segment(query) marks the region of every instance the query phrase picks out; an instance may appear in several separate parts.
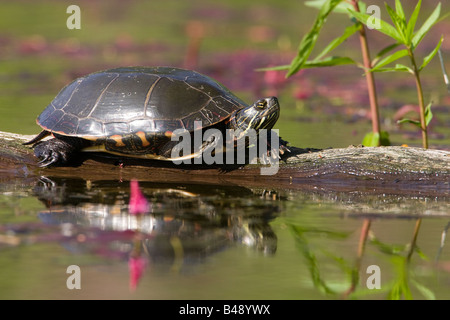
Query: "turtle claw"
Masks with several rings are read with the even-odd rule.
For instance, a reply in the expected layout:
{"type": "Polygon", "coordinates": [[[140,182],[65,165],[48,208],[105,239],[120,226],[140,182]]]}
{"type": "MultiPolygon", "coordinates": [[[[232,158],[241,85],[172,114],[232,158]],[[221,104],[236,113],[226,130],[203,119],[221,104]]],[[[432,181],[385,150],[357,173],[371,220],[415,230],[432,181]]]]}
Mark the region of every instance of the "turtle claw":
{"type": "Polygon", "coordinates": [[[35,147],[35,156],[40,159],[38,166],[42,168],[48,167],[60,163],[65,163],[67,160],[64,153],[63,149],[60,148],[61,142],[55,139],[42,142],[39,142],[35,147]]]}
{"type": "Polygon", "coordinates": [[[48,160],[48,157],[46,157],[41,160],[37,162],[39,163],[36,163],[41,167],[45,166],[47,165],[43,163],[48,160]]]}
{"type": "Polygon", "coordinates": [[[280,149],[280,154],[283,155],[287,152],[291,152],[291,151],[286,145],[282,144],[279,149],[280,149]]]}
{"type": "Polygon", "coordinates": [[[38,166],[42,168],[48,167],[58,162],[58,157],[51,156],[46,155],[43,159],[38,162],[38,166]]]}

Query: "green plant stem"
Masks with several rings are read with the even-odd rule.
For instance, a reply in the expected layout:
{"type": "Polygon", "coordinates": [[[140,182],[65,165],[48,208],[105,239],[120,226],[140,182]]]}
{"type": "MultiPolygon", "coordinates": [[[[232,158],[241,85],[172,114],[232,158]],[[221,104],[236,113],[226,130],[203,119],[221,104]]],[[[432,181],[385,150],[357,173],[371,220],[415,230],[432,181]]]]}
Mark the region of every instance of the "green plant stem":
{"type": "Polygon", "coordinates": [[[414,229],[413,238],[410,245],[410,249],[407,256],[407,261],[409,264],[412,255],[416,246],[417,238],[421,224],[422,220],[421,218],[420,218],[416,220],[415,228],[414,229]]]}
{"type": "Polygon", "coordinates": [[[417,67],[415,60],[414,55],[411,49],[412,48],[408,48],[408,54],[410,58],[413,69],[416,85],[420,110],[420,119],[422,135],[422,142],[423,148],[427,149],[428,147],[428,141],[427,126],[426,122],[425,113],[426,112],[425,107],[421,82],[419,74],[419,70],[417,67]]]}
{"type": "Polygon", "coordinates": [[[363,257],[365,247],[368,237],[371,225],[371,219],[364,219],[358,244],[357,258],[355,264],[354,268],[352,270],[351,286],[343,294],[343,298],[348,298],[349,295],[354,292],[359,282],[359,274],[361,267],[361,261],[363,257]]]}
{"type": "MultiPolygon", "coordinates": [[[[372,69],[372,66],[368,44],[366,32],[365,28],[363,24],[361,24],[359,35],[363,60],[364,67],[366,71],[366,79],[368,87],[369,99],[370,103],[372,126],[372,131],[378,134],[379,138],[381,136],[378,103],[374,76],[372,72],[368,71],[372,69]]],[[[360,12],[358,0],[351,0],[350,3],[354,6],[355,11],[360,12]]],[[[380,146],[381,138],[378,141],[378,146],[380,146]]]]}

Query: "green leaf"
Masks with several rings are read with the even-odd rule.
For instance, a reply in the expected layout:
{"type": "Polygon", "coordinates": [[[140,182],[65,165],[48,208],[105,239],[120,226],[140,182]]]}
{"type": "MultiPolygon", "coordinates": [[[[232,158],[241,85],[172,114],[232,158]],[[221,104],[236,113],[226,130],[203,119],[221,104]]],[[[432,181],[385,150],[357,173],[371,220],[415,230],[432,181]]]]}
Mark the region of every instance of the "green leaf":
{"type": "Polygon", "coordinates": [[[388,299],[395,299],[393,300],[402,299],[410,300],[413,299],[412,293],[410,288],[408,282],[410,278],[409,273],[409,267],[407,263],[407,259],[404,257],[395,255],[391,257],[392,264],[393,264],[396,270],[395,275],[395,281],[391,291],[388,295],[388,299]]]}
{"type": "Polygon", "coordinates": [[[417,21],[418,15],[420,11],[421,5],[422,0],[419,0],[411,16],[406,28],[406,34],[408,41],[409,44],[412,40],[413,35],[415,26],[417,21]]]}
{"type": "Polygon", "coordinates": [[[400,45],[400,43],[394,43],[384,48],[379,52],[378,53],[375,58],[374,58],[372,62],[372,66],[375,66],[382,56],[386,54],[400,45]]]}
{"type": "MultiPolygon", "coordinates": [[[[348,9],[352,9],[353,7],[350,3],[346,2],[341,2],[334,8],[333,12],[336,13],[344,14],[348,14],[348,9]]],[[[326,0],[316,0],[314,1],[305,1],[305,5],[311,7],[319,9],[322,7],[326,0]]],[[[362,1],[358,1],[359,6],[361,11],[365,11],[365,5],[362,1]],[[364,10],[362,10],[363,8],[364,6],[364,10]]]]}
{"type": "MultiPolygon", "coordinates": [[[[367,7],[366,3],[362,2],[363,1],[358,1],[358,5],[360,12],[367,12],[367,7]]],[[[348,11],[347,12],[348,14],[348,11]]]]}
{"type": "MultiPolygon", "coordinates": [[[[356,64],[356,62],[352,59],[347,57],[343,57],[333,56],[334,57],[329,57],[324,59],[307,61],[304,63],[303,68],[326,67],[351,64],[356,64]]],[[[282,66],[278,66],[261,68],[256,69],[256,71],[280,71],[289,70],[290,66],[291,65],[280,65],[282,66]]]]}
{"type": "Polygon", "coordinates": [[[305,1],[304,4],[309,7],[312,7],[318,9],[322,8],[322,7],[324,4],[326,0],[315,0],[311,1],[305,1]]]}
{"type": "Polygon", "coordinates": [[[389,134],[385,131],[381,131],[380,134],[377,132],[370,132],[366,134],[361,144],[367,147],[388,146],[390,145],[389,134]]]}
{"type": "Polygon", "coordinates": [[[427,106],[425,110],[425,121],[427,128],[428,126],[431,121],[433,117],[433,115],[431,111],[431,107],[432,103],[431,101],[427,106]]]}
{"type": "MultiPolygon", "coordinates": [[[[397,256],[401,256],[406,250],[407,245],[401,245],[386,243],[381,241],[375,237],[374,237],[370,239],[370,243],[381,252],[388,255],[397,256]]],[[[396,260],[394,261],[398,261],[400,260],[396,260]]]]}
{"type": "Polygon", "coordinates": [[[381,131],[380,144],[382,146],[389,146],[391,145],[389,137],[389,133],[385,131],[381,131]]]}
{"type": "Polygon", "coordinates": [[[401,298],[401,286],[397,281],[393,286],[387,297],[388,300],[400,300],[401,298]]]}
{"type": "Polygon", "coordinates": [[[425,253],[416,246],[415,246],[414,250],[422,260],[426,261],[430,261],[430,258],[425,255],[425,253]]]}
{"type": "Polygon", "coordinates": [[[411,282],[424,297],[428,300],[436,300],[436,297],[433,291],[421,284],[413,279],[411,279],[411,282]]]}
{"type": "Polygon", "coordinates": [[[413,120],[409,119],[402,119],[397,121],[398,124],[409,123],[413,124],[420,128],[421,128],[421,126],[420,121],[413,120]]]}
{"type": "Polygon", "coordinates": [[[386,65],[403,57],[408,55],[408,51],[405,49],[401,50],[400,50],[386,57],[377,63],[377,65],[372,68],[371,71],[375,71],[380,68],[386,65]]]}
{"type": "Polygon", "coordinates": [[[286,77],[290,77],[301,69],[311,53],[317,41],[317,39],[321,29],[326,21],[328,16],[333,10],[342,0],[327,0],[323,4],[315,21],[311,29],[302,39],[299,46],[297,55],[292,61],[286,77]]]}
{"type": "Polygon", "coordinates": [[[374,19],[376,23],[373,24],[381,26],[377,30],[392,38],[397,41],[401,43],[403,43],[402,37],[401,36],[395,28],[391,25],[383,20],[373,16],[364,13],[358,12],[351,10],[348,11],[357,19],[362,23],[367,26],[368,25],[368,21],[374,19]]]}
{"type": "Polygon", "coordinates": [[[286,77],[289,77],[298,72],[303,66],[303,65],[307,60],[317,40],[317,36],[316,31],[312,31],[305,35],[300,44],[297,55],[292,61],[288,71],[286,77]]]}
{"type": "Polygon", "coordinates": [[[437,53],[440,48],[441,45],[443,41],[443,36],[441,36],[441,38],[439,42],[432,52],[427,56],[424,59],[422,64],[419,69],[420,72],[433,58],[437,53]]]}
{"type": "Polygon", "coordinates": [[[290,66],[291,65],[282,65],[280,66],[269,67],[259,68],[255,69],[255,70],[260,72],[263,71],[278,71],[289,70],[290,66]]]}
{"type": "Polygon", "coordinates": [[[335,294],[336,292],[329,287],[324,280],[321,275],[319,266],[319,262],[314,252],[308,242],[308,238],[304,235],[302,230],[293,225],[290,225],[290,228],[294,235],[296,244],[302,255],[305,260],[305,263],[310,273],[311,279],[314,286],[323,293],[328,294],[335,294]]]}
{"type": "Polygon", "coordinates": [[[404,65],[400,64],[396,64],[395,67],[389,68],[381,68],[374,70],[371,71],[374,72],[408,72],[412,74],[414,74],[414,71],[410,68],[404,65]]]}
{"type": "MultiPolygon", "coordinates": [[[[431,109],[432,102],[431,102],[426,106],[425,111],[425,123],[427,128],[428,126],[431,121],[433,117],[433,115],[431,109]]],[[[420,129],[422,129],[421,122],[417,120],[405,119],[401,119],[396,122],[400,124],[405,123],[409,123],[413,124],[419,128],[420,129]]]]}
{"type": "Polygon", "coordinates": [[[405,65],[401,64],[396,64],[395,67],[396,71],[399,71],[408,72],[412,74],[414,74],[414,71],[409,67],[405,65]]]}
{"type": "Polygon", "coordinates": [[[313,60],[318,60],[333,50],[343,42],[349,37],[359,30],[359,25],[355,24],[351,24],[353,25],[349,26],[345,29],[343,34],[339,37],[330,42],[325,49],[313,60]]]}
{"type": "Polygon", "coordinates": [[[405,21],[406,21],[406,19],[404,11],[400,0],[396,0],[395,2],[396,12],[399,18],[405,21]]]}
{"type": "Polygon", "coordinates": [[[354,64],[356,63],[353,59],[346,57],[330,57],[325,59],[319,60],[306,61],[303,66],[303,68],[326,67],[335,66],[341,65],[354,64]]]}
{"type": "Polygon", "coordinates": [[[368,132],[363,139],[362,144],[363,146],[370,147],[375,147],[379,146],[379,134],[374,132],[368,132]]]}
{"type": "MultiPolygon", "coordinates": [[[[403,20],[386,2],[385,4],[386,8],[391,19],[396,27],[397,31],[401,37],[402,41],[403,44],[407,44],[406,41],[406,21],[403,16],[403,20]]],[[[404,12],[403,15],[404,17],[404,12]]]]}
{"type": "Polygon", "coordinates": [[[417,32],[413,35],[412,42],[413,48],[416,48],[426,34],[431,28],[438,20],[440,14],[441,4],[440,2],[432,13],[417,32]]]}

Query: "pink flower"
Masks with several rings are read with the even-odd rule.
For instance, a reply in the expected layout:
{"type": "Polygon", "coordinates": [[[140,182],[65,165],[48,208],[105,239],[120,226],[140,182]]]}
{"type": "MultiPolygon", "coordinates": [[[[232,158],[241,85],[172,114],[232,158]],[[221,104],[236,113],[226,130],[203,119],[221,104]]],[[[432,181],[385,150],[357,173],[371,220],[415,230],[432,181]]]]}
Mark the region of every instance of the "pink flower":
{"type": "Polygon", "coordinates": [[[296,87],[293,93],[294,98],[298,100],[306,100],[310,98],[314,93],[314,88],[313,90],[314,85],[308,80],[303,78],[295,80],[295,85],[296,87]]]}
{"type": "Polygon", "coordinates": [[[142,256],[138,256],[136,257],[130,257],[129,261],[128,261],[130,276],[130,283],[129,283],[131,291],[135,291],[139,282],[140,278],[141,278],[145,270],[147,264],[147,260],[143,257],[142,256]]]}
{"type": "Polygon", "coordinates": [[[273,70],[269,70],[265,72],[264,76],[264,80],[267,85],[277,88],[284,85],[286,82],[286,78],[284,74],[279,71],[273,70]]]}
{"type": "Polygon", "coordinates": [[[130,189],[131,189],[130,193],[129,209],[129,213],[133,215],[137,215],[147,213],[149,210],[149,203],[147,199],[145,197],[140,189],[138,181],[133,179],[130,183],[130,189]]]}

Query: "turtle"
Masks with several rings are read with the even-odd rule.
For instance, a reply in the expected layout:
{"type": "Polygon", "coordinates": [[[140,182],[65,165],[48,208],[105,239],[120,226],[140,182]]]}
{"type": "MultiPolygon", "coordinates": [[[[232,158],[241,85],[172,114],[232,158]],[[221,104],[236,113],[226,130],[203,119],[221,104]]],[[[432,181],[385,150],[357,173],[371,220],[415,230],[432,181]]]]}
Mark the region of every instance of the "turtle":
{"type": "Polygon", "coordinates": [[[249,130],[272,129],[280,114],[280,107],[277,97],[266,97],[248,105],[217,81],[196,71],[172,67],[120,67],[92,73],[74,80],[62,89],[54,99],[37,118],[36,123],[44,129],[36,136],[24,144],[33,146],[35,156],[40,159],[39,163],[41,167],[67,164],[74,158],[77,152],[90,151],[103,152],[128,157],[171,161],[178,158],[192,158],[198,156],[211,144],[213,139],[204,142],[201,147],[181,156],[172,156],[172,150],[177,143],[171,138],[178,128],[192,134],[198,127],[199,120],[203,131],[208,128],[227,129],[241,129],[244,133],[249,130]],[[51,139],[43,139],[51,135],[51,139]]]}

